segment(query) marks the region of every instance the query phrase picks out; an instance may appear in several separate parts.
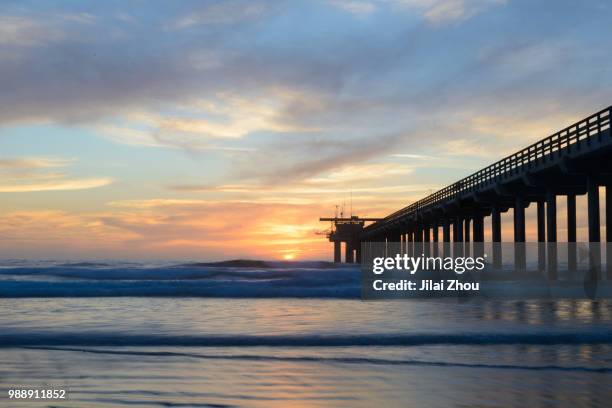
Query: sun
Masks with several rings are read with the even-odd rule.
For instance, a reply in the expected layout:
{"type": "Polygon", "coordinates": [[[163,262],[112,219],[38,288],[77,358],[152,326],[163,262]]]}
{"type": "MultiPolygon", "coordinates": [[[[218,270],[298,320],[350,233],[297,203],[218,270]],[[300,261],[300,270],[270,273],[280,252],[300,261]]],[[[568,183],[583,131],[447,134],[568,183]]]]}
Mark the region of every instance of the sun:
{"type": "Polygon", "coordinates": [[[287,253],[283,255],[283,259],[286,260],[294,260],[296,256],[294,253],[287,253]]]}

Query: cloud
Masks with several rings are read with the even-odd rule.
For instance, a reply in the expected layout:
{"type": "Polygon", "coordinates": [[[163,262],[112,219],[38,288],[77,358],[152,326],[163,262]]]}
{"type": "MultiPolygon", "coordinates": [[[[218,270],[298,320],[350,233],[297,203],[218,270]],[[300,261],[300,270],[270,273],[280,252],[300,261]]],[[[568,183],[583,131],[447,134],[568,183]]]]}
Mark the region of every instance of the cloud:
{"type": "MultiPolygon", "coordinates": [[[[59,43],[21,53],[18,63],[0,62],[0,73],[6,81],[3,96],[11,100],[0,113],[0,125],[29,122],[50,122],[66,124],[114,124],[118,118],[128,118],[135,110],[163,117],[155,128],[166,139],[173,139],[174,123],[179,125],[180,134],[186,121],[198,124],[198,134],[204,137],[237,137],[253,131],[293,131],[298,120],[302,130],[309,117],[285,118],[285,114],[302,111],[312,119],[338,103],[331,97],[352,74],[352,70],[373,69],[376,64],[378,73],[385,70],[380,62],[389,59],[382,55],[372,59],[349,45],[355,40],[345,35],[315,51],[299,52],[297,48],[284,46],[273,41],[256,48],[250,43],[266,39],[265,26],[260,26],[260,19],[272,18],[265,14],[231,29],[219,29],[203,26],[195,37],[190,30],[173,35],[172,42],[155,30],[155,22],[124,23],[114,18],[110,22],[102,15],[85,27],[67,23],[62,28],[65,37],[59,43]],[[183,118],[173,115],[177,105],[188,106],[193,112],[183,118]],[[109,29],[119,29],[125,32],[124,37],[119,40],[107,34],[109,29]],[[150,38],[153,46],[142,46],[142,38],[150,38]],[[149,33],[144,27],[153,27],[149,33]]],[[[374,51],[377,39],[370,39],[368,47],[374,51]]],[[[354,110],[356,103],[348,101],[347,107],[354,110]]],[[[328,123],[333,121],[333,112],[328,112],[328,123]]],[[[226,3],[214,3],[220,8],[226,3]]]]}
{"type": "Polygon", "coordinates": [[[502,75],[507,76],[512,76],[529,75],[549,71],[551,67],[570,62],[572,59],[571,55],[573,46],[571,41],[567,39],[562,39],[557,41],[539,42],[531,42],[519,43],[498,53],[494,51],[488,54],[486,52],[483,57],[487,59],[487,62],[495,65],[502,75]]]}
{"type": "Polygon", "coordinates": [[[0,193],[14,193],[56,191],[81,190],[102,187],[110,184],[114,181],[109,177],[78,178],[72,177],[63,172],[51,171],[51,169],[63,167],[67,167],[73,164],[76,160],[71,159],[47,157],[28,157],[6,158],[0,158],[0,193]]]}
{"type": "Polygon", "coordinates": [[[379,156],[383,153],[393,150],[405,135],[399,134],[380,135],[376,139],[368,137],[347,139],[343,140],[328,138],[317,135],[300,134],[288,139],[281,136],[270,142],[261,145],[259,150],[248,155],[234,157],[234,167],[232,171],[232,179],[256,181],[264,185],[284,184],[290,182],[299,182],[336,169],[341,169],[349,165],[357,165],[379,156]]]}
{"type": "MultiPolygon", "coordinates": [[[[300,259],[331,259],[331,248],[329,242],[315,232],[325,229],[328,225],[318,222],[318,216],[333,215],[335,207],[325,202],[302,204],[278,203],[236,202],[221,200],[175,199],[157,198],[156,199],[119,201],[112,203],[111,211],[81,212],[50,210],[5,211],[0,214],[0,256],[23,257],[31,259],[107,258],[118,259],[167,259],[216,260],[249,256],[266,259],[280,259],[287,253],[295,254],[300,259]]],[[[361,216],[383,216],[389,208],[378,200],[367,205],[360,205],[357,213],[361,216]]],[[[578,218],[579,240],[586,240],[586,198],[579,196],[578,201],[578,218]]],[[[511,211],[503,215],[503,239],[512,239],[511,211]]],[[[528,220],[536,215],[533,204],[527,210],[528,220]]],[[[559,198],[559,215],[563,217],[564,200],[559,198]]],[[[400,202],[391,200],[391,205],[402,207],[400,202]]],[[[410,202],[405,198],[404,206],[410,202]]],[[[528,232],[533,237],[534,230],[528,232]]],[[[559,225],[564,225],[561,218],[559,225]]]]}
{"type": "Polygon", "coordinates": [[[353,14],[360,15],[369,14],[375,11],[377,7],[375,3],[370,1],[348,0],[330,0],[330,4],[346,11],[353,14]]]}
{"type": "Polygon", "coordinates": [[[395,176],[409,176],[414,170],[411,166],[403,164],[387,163],[367,163],[365,164],[349,164],[332,170],[324,175],[314,177],[304,180],[304,183],[310,185],[348,185],[346,184],[362,185],[366,182],[371,180],[380,181],[395,176]]]}
{"type": "Polygon", "coordinates": [[[439,24],[461,20],[464,20],[482,11],[489,6],[505,4],[507,0],[385,0],[329,0],[331,4],[350,13],[358,15],[370,14],[383,7],[390,7],[401,10],[402,9],[419,12],[424,19],[434,24],[439,24]]]}
{"type": "Polygon", "coordinates": [[[495,142],[500,143],[508,143],[512,144],[515,151],[520,146],[548,136],[580,119],[579,117],[561,112],[552,113],[545,116],[536,115],[533,117],[526,115],[518,119],[514,116],[504,114],[495,116],[474,114],[468,121],[470,129],[482,135],[495,135],[495,142]]]}
{"type": "Polygon", "coordinates": [[[97,215],[56,210],[23,210],[19,211],[3,212],[0,216],[0,256],[5,258],[44,259],[76,259],[91,258],[95,259],[110,258],[116,259],[122,255],[121,243],[126,240],[137,238],[134,234],[104,224],[97,215]]]}
{"type": "MultiPolygon", "coordinates": [[[[357,184],[354,188],[348,185],[324,186],[299,186],[295,187],[279,186],[265,188],[259,185],[246,184],[244,185],[221,185],[215,186],[191,184],[182,184],[169,186],[170,190],[182,192],[208,193],[212,192],[229,193],[236,193],[259,196],[266,193],[278,193],[275,201],[281,203],[291,199],[281,194],[294,195],[307,195],[312,196],[311,201],[333,201],[337,199],[338,195],[345,195],[351,192],[358,194],[363,194],[373,199],[383,194],[394,194],[418,192],[428,191],[436,186],[419,184],[384,186],[369,186],[361,187],[357,184]],[[329,194],[329,198],[324,197],[329,194]]],[[[269,201],[269,198],[262,197],[257,199],[250,198],[244,202],[269,201]]]]}
{"type": "Polygon", "coordinates": [[[492,152],[474,140],[464,139],[455,139],[447,142],[442,146],[440,146],[443,154],[449,156],[457,156],[480,157],[487,158],[492,156],[492,152]]]}
{"type": "MultiPolygon", "coordinates": [[[[75,15],[87,25],[54,16],[54,26],[60,20],[62,36],[47,47],[23,51],[19,63],[0,61],[0,72],[6,83],[1,96],[0,126],[34,121],[91,126],[112,139],[126,144],[198,150],[245,147],[214,141],[244,139],[255,133],[288,133],[319,132],[319,136],[336,140],[352,134],[357,139],[398,132],[410,133],[458,110],[493,109],[489,100],[502,82],[511,91],[526,74],[546,77],[546,71],[574,69],[571,63],[559,67],[557,55],[570,55],[574,61],[582,51],[581,43],[557,46],[544,42],[529,49],[529,40],[516,39],[527,48],[517,54],[516,44],[507,39],[483,41],[476,33],[488,29],[488,21],[478,21],[479,26],[457,33],[463,45],[461,55],[455,55],[431,28],[415,25],[404,12],[393,19],[377,13],[369,28],[343,19],[332,24],[316,17],[326,9],[313,6],[312,17],[328,35],[324,41],[307,30],[275,31],[275,22],[279,24],[300,11],[300,6],[281,7],[265,2],[229,2],[171,8],[164,17],[145,14],[135,21],[125,22],[102,11],[93,18],[65,9],[63,15],[75,15]],[[248,16],[239,25],[228,27],[212,22],[240,16],[243,8],[248,16]],[[158,27],[183,19],[183,28],[169,37],[158,27]],[[526,72],[512,69],[524,60],[534,62],[526,72]],[[121,41],[107,34],[111,28],[126,32],[121,41]]],[[[390,2],[357,2],[402,10],[416,10],[442,18],[444,10],[460,10],[463,16],[500,2],[481,0],[416,0],[390,2]]],[[[560,93],[583,94],[566,82],[536,81],[540,89],[519,89],[502,103],[505,107],[527,98],[536,109],[558,99],[560,93]]],[[[499,23],[506,32],[517,25],[510,17],[499,23]]],[[[18,17],[43,24],[40,13],[18,17]]],[[[603,93],[588,93],[590,101],[603,99],[603,93]]],[[[564,77],[576,76],[566,71],[564,77]]]]}
{"type": "Polygon", "coordinates": [[[273,9],[274,3],[269,1],[251,0],[247,2],[231,0],[227,0],[219,3],[205,3],[201,6],[173,20],[168,26],[169,28],[179,30],[201,25],[232,24],[259,17],[273,9]]]}
{"type": "Polygon", "coordinates": [[[217,259],[243,256],[246,250],[251,256],[278,259],[287,251],[301,252],[303,256],[313,258],[322,257],[322,250],[327,245],[314,233],[320,226],[316,218],[317,206],[282,203],[244,203],[228,201],[200,200],[175,200],[155,199],[129,202],[116,202],[112,204],[117,210],[100,216],[102,223],[108,227],[129,232],[131,238],[123,241],[122,245],[129,247],[132,253],[146,254],[146,258],[163,254],[166,258],[178,255],[184,256],[188,255],[200,259],[217,259]],[[278,232],[288,228],[294,233],[290,236],[278,232]],[[146,251],[155,251],[154,255],[146,251]]]}
{"type": "Polygon", "coordinates": [[[227,140],[231,141],[244,138],[256,132],[282,133],[305,132],[315,132],[320,129],[296,123],[284,117],[283,113],[287,106],[298,100],[305,100],[310,97],[295,90],[283,89],[270,89],[267,94],[248,98],[235,93],[221,93],[212,98],[192,101],[189,105],[183,105],[179,115],[172,115],[147,112],[136,112],[113,124],[97,124],[96,129],[104,135],[118,142],[133,145],[176,148],[189,151],[208,150],[249,151],[258,150],[254,147],[234,146],[223,146],[219,144],[227,140]]]}
{"type": "Polygon", "coordinates": [[[0,169],[34,169],[45,168],[64,167],[73,163],[74,159],[72,159],[41,157],[21,157],[19,158],[0,158],[0,169]]]}
{"type": "MultiPolygon", "coordinates": [[[[336,204],[352,200],[360,211],[372,211],[381,212],[380,203],[389,210],[396,207],[404,206],[407,202],[412,201],[439,188],[440,184],[423,182],[413,175],[414,169],[411,165],[396,163],[363,163],[345,165],[339,168],[324,172],[316,176],[289,183],[277,183],[267,184],[260,181],[238,184],[207,184],[189,183],[175,184],[167,186],[169,191],[192,196],[196,194],[204,200],[232,203],[283,204],[326,206],[333,209],[336,204]]],[[[167,205],[166,201],[135,200],[135,201],[113,203],[117,206],[136,206],[167,205]]],[[[181,204],[190,204],[191,200],[185,199],[181,204]]],[[[179,205],[170,199],[169,203],[179,205]]]]}
{"type": "MultiPolygon", "coordinates": [[[[610,57],[605,40],[611,36],[605,12],[590,4],[565,3],[554,6],[524,2],[501,2],[481,0],[440,0],[297,2],[235,1],[223,2],[175,2],[163,4],[106,4],[95,7],[95,15],[84,14],[87,4],[22,2],[0,8],[0,74],[2,81],[0,129],[8,145],[23,149],[19,127],[35,123],[41,130],[37,151],[57,151],[55,135],[65,129],[84,129],[83,138],[93,133],[132,147],[105,146],[123,152],[116,157],[132,176],[146,173],[134,164],[150,156],[156,163],[153,176],[145,176],[138,190],[145,198],[160,193],[160,185],[172,184],[156,202],[143,200],[122,184],[104,191],[112,203],[107,212],[73,218],[82,223],[98,222],[133,239],[127,247],[146,253],[149,234],[156,248],[166,248],[169,254],[197,255],[204,246],[229,249],[232,237],[251,227],[261,231],[283,231],[282,222],[272,229],[265,217],[286,217],[297,232],[321,211],[333,212],[334,204],[352,195],[362,214],[383,215],[451,182],[610,103],[610,57]],[[233,225],[234,211],[248,211],[252,207],[262,223],[239,219],[241,225],[233,225]],[[296,211],[288,215],[280,209],[285,205],[296,211]]],[[[7,192],[91,187],[111,182],[105,175],[78,174],[76,163],[37,157],[9,158],[0,160],[1,185],[7,192]]],[[[87,168],[103,166],[95,159],[87,168]]],[[[249,246],[258,236],[240,243],[249,246]]]]}
{"type": "Polygon", "coordinates": [[[163,207],[190,206],[204,205],[214,203],[210,200],[188,199],[173,199],[159,198],[157,199],[135,200],[130,200],[112,201],[108,203],[109,207],[140,209],[147,209],[163,207]]]}
{"type": "Polygon", "coordinates": [[[433,156],[429,156],[420,154],[408,153],[394,153],[396,154],[391,154],[390,157],[401,158],[406,158],[418,160],[429,160],[434,158],[433,156]]]}
{"type": "Polygon", "coordinates": [[[48,21],[43,21],[40,19],[30,18],[18,16],[0,15],[0,46],[23,47],[35,47],[40,46],[61,40],[64,36],[61,30],[54,26],[48,21]]]}
{"type": "Polygon", "coordinates": [[[504,4],[506,0],[400,0],[401,5],[415,6],[422,9],[424,17],[431,23],[438,24],[460,20],[465,20],[480,12],[488,6],[504,4]]]}
{"type": "Polygon", "coordinates": [[[16,184],[0,184],[0,193],[42,192],[43,191],[58,191],[79,190],[96,188],[105,186],[111,184],[113,180],[110,178],[96,178],[74,179],[64,178],[66,179],[43,181],[45,180],[31,180],[24,183],[16,184]]]}

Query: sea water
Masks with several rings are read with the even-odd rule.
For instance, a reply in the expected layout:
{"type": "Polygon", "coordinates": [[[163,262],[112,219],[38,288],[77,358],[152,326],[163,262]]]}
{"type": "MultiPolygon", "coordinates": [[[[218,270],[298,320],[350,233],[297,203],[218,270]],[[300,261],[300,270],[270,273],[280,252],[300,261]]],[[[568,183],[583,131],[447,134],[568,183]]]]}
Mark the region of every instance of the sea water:
{"type": "Polygon", "coordinates": [[[360,268],[319,263],[260,263],[233,265],[104,262],[98,263],[5,261],[0,271],[0,407],[36,407],[252,407],[318,406],[323,407],[447,407],[451,406],[544,407],[608,406],[612,398],[612,303],[607,300],[543,300],[421,299],[366,302],[360,301],[360,268]],[[66,400],[8,400],[9,389],[66,389],[66,400]]]}

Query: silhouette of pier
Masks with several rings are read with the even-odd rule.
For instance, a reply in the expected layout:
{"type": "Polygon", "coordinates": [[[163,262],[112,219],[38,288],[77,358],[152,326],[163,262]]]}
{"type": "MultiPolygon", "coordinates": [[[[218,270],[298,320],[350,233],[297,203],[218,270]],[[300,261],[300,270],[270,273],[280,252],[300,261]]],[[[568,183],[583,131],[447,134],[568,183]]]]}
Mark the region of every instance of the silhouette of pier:
{"type": "Polygon", "coordinates": [[[345,217],[341,216],[337,216],[330,218],[322,217],[319,221],[328,221],[332,222],[332,227],[326,234],[330,242],[334,242],[334,262],[341,263],[341,247],[344,242],[345,248],[345,263],[361,262],[361,239],[365,222],[380,221],[382,218],[360,218],[356,216],[345,217]]]}
{"type": "MultiPolygon", "coordinates": [[[[600,258],[600,205],[599,186],[605,187],[605,238],[608,243],[612,240],[612,137],[610,123],[612,105],[460,180],[367,226],[362,223],[358,238],[350,242],[352,246],[365,242],[398,242],[405,246],[432,242],[436,243],[465,245],[471,241],[475,252],[482,252],[485,239],[485,217],[491,217],[491,239],[493,244],[502,242],[501,214],[512,209],[514,218],[514,242],[516,246],[515,262],[518,269],[525,267],[525,257],[521,246],[526,240],[525,210],[532,202],[537,204],[537,240],[542,248],[538,255],[540,264],[554,274],[557,266],[557,213],[556,200],[558,196],[565,196],[567,203],[567,224],[569,248],[568,263],[571,269],[576,260],[576,223],[576,196],[587,194],[588,207],[588,239],[590,247],[590,262],[596,269],[600,258]]],[[[501,260],[501,245],[493,245],[492,264],[499,267],[501,260]]],[[[335,256],[335,261],[340,262],[339,256],[335,256]]]]}

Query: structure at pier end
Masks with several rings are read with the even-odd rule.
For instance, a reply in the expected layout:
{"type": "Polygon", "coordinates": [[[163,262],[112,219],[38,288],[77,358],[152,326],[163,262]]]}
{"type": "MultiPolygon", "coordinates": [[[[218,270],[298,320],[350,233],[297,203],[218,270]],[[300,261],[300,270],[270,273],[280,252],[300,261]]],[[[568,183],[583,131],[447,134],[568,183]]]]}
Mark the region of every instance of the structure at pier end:
{"type": "Polygon", "coordinates": [[[332,223],[330,230],[326,234],[330,242],[334,242],[334,263],[341,263],[341,247],[344,242],[345,248],[345,263],[361,262],[361,238],[365,223],[375,221],[380,221],[380,218],[359,218],[358,216],[342,217],[337,216],[332,218],[321,217],[319,221],[328,221],[332,223]]]}

